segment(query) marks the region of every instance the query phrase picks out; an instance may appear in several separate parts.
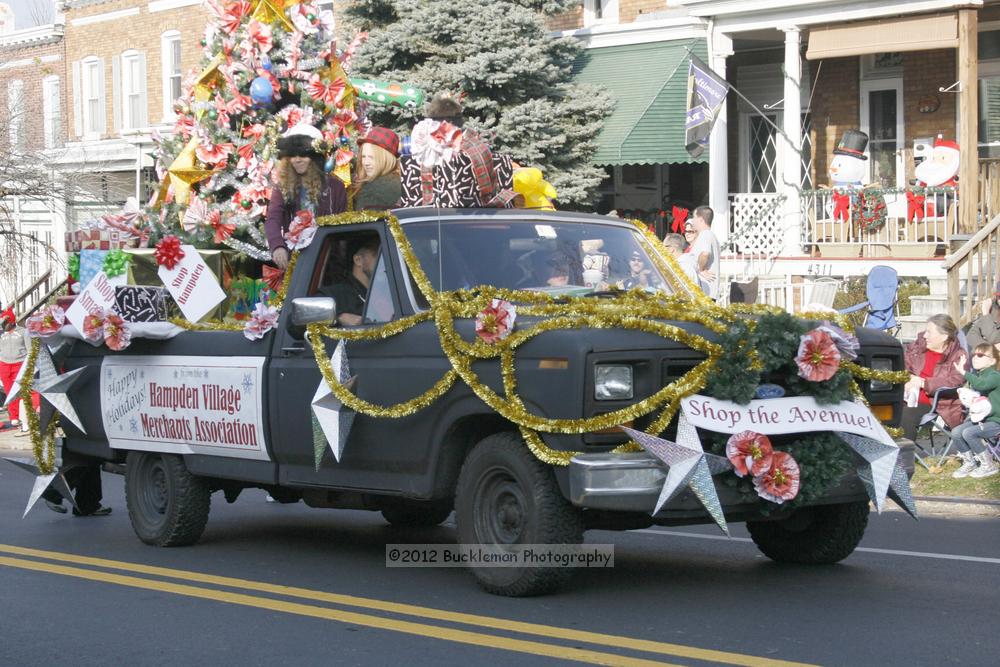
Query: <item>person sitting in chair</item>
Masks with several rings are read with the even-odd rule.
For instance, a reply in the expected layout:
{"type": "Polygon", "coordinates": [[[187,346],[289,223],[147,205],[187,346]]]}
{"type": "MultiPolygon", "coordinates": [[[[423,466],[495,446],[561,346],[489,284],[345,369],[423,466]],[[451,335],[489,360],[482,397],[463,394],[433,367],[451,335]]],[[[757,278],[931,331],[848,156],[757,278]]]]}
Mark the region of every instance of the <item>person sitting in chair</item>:
{"type": "MultiPolygon", "coordinates": [[[[907,406],[903,408],[901,424],[905,437],[915,441],[921,418],[930,411],[934,393],[939,389],[951,387],[956,388],[962,386],[965,380],[963,373],[956,369],[956,362],[965,359],[965,353],[959,340],[959,329],[948,314],[936,314],[929,318],[923,332],[919,333],[915,341],[906,346],[904,353],[905,366],[911,377],[904,387],[904,397],[917,396],[916,405],[912,407],[907,406]]],[[[957,396],[939,397],[936,412],[951,429],[963,422],[962,406],[957,396]]]]}
{"type": "Polygon", "coordinates": [[[363,317],[373,274],[377,263],[379,246],[377,237],[354,243],[349,251],[350,270],[344,278],[333,284],[320,288],[319,293],[324,296],[329,296],[335,298],[338,323],[343,326],[357,326],[363,324],[363,317]]]}

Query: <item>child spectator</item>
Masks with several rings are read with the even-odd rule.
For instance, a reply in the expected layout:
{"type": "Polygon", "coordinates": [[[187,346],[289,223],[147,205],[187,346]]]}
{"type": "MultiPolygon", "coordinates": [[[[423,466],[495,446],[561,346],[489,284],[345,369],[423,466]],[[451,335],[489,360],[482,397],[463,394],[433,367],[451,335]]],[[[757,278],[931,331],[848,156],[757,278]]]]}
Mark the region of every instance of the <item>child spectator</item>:
{"type": "MultiPolygon", "coordinates": [[[[957,478],[971,477],[980,478],[991,476],[1000,471],[990,452],[985,447],[984,440],[1000,434],[1000,368],[994,347],[989,343],[981,343],[975,347],[972,358],[973,371],[964,375],[970,388],[989,398],[990,410],[976,410],[976,399],[973,403],[968,418],[951,431],[952,444],[957,450],[962,461],[961,467],[953,473],[952,477],[957,478]]],[[[961,372],[965,366],[965,356],[955,363],[955,368],[961,372]]]]}

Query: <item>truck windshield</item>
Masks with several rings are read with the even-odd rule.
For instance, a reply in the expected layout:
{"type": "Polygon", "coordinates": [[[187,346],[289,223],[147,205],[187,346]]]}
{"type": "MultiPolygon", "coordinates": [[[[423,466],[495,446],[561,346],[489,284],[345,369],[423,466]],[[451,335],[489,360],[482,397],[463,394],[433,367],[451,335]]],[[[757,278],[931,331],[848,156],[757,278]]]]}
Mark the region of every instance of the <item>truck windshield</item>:
{"type": "Polygon", "coordinates": [[[403,228],[424,271],[436,291],[448,291],[485,285],[511,289],[543,291],[557,295],[582,295],[610,290],[640,288],[652,291],[673,292],[650,258],[651,249],[637,231],[617,225],[545,219],[491,220],[476,219],[415,222],[406,224],[403,228]]]}

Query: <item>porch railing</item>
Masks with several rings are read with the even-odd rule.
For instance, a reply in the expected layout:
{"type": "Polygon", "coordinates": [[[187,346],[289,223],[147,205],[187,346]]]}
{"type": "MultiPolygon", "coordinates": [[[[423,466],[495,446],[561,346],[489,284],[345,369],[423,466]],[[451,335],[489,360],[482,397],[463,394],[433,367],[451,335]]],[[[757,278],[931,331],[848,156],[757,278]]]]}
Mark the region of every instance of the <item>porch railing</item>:
{"type": "Polygon", "coordinates": [[[52,270],[47,271],[21,293],[17,295],[12,306],[18,322],[22,323],[39,308],[60,291],[68,283],[67,279],[58,280],[52,270]]]}
{"type": "Polygon", "coordinates": [[[948,300],[949,313],[959,326],[964,326],[974,320],[979,314],[978,304],[993,294],[998,277],[997,262],[1000,255],[1000,214],[998,214],[943,263],[947,278],[948,300]]]}
{"type": "Polygon", "coordinates": [[[869,191],[857,190],[846,194],[847,200],[830,189],[805,190],[802,196],[802,239],[804,245],[817,247],[821,253],[839,254],[838,250],[843,249],[843,254],[856,256],[859,251],[868,256],[933,256],[939,244],[947,244],[957,231],[958,217],[957,193],[954,187],[926,188],[921,196],[915,197],[904,189],[884,189],[879,191],[885,203],[883,223],[868,224],[858,212],[857,199],[869,191]]]}

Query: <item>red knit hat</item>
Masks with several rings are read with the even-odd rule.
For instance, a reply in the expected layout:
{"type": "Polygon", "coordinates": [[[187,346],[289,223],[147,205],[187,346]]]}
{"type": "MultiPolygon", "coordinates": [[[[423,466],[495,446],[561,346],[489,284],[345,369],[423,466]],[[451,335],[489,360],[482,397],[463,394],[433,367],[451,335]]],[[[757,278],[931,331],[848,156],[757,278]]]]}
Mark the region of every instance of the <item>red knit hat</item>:
{"type": "Polygon", "coordinates": [[[16,317],[14,312],[12,308],[8,308],[0,313],[0,319],[4,324],[8,323],[12,324],[16,324],[16,317]]]}
{"type": "Polygon", "coordinates": [[[399,136],[393,131],[387,128],[374,125],[364,137],[357,140],[359,146],[365,143],[370,143],[384,149],[394,156],[398,156],[400,141],[399,136]]]}

